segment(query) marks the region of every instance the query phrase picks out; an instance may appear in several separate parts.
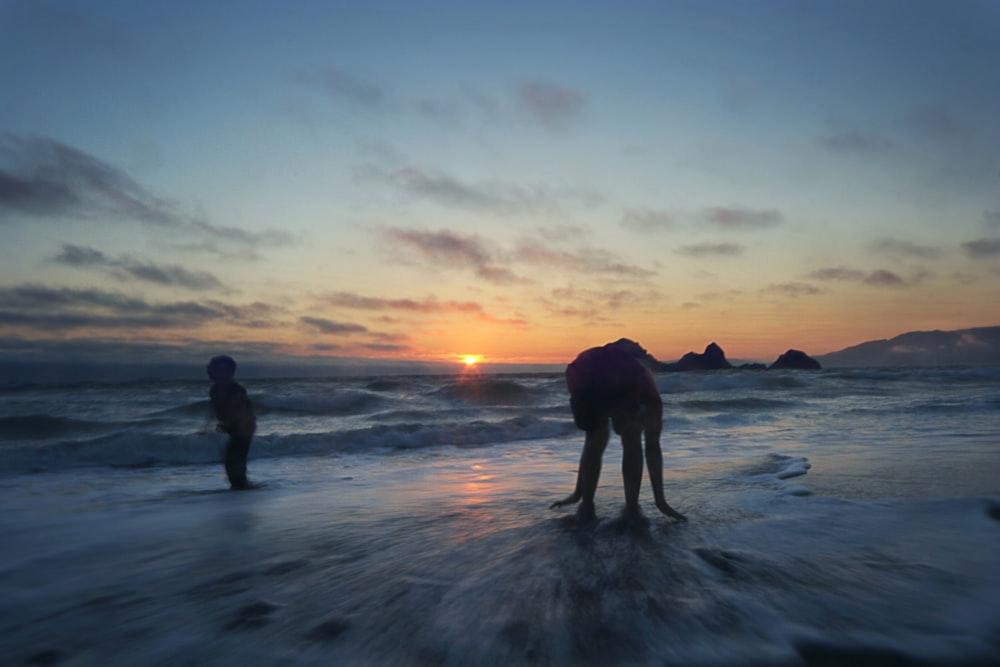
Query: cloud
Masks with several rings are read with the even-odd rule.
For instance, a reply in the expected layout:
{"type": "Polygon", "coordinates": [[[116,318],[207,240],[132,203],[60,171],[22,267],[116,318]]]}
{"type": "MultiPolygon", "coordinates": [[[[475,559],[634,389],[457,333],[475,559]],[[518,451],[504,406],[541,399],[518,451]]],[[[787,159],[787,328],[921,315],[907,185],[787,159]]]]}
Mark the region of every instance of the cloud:
{"type": "Polygon", "coordinates": [[[640,233],[663,231],[677,226],[675,216],[668,212],[650,209],[627,209],[624,213],[621,222],[622,227],[640,233]]]}
{"type": "Polygon", "coordinates": [[[50,139],[40,138],[25,138],[7,133],[0,141],[0,220],[4,220],[4,210],[35,216],[51,216],[56,215],[89,217],[108,216],[141,220],[158,224],[168,224],[175,221],[175,214],[166,202],[153,196],[124,173],[83,152],[50,139]]]}
{"type": "Polygon", "coordinates": [[[32,283],[28,283],[11,287],[0,287],[0,307],[36,311],[54,308],[85,307],[93,307],[110,309],[119,312],[134,312],[148,310],[148,304],[141,300],[121,293],[89,289],[54,288],[32,283]]]}
{"type": "Polygon", "coordinates": [[[837,152],[870,154],[891,151],[895,146],[891,140],[881,135],[855,130],[845,130],[828,134],[821,139],[821,143],[826,147],[837,152]]]}
{"type": "Polygon", "coordinates": [[[733,229],[762,229],[772,227],[781,223],[783,216],[779,211],[771,209],[765,210],[752,209],[743,207],[713,207],[702,210],[703,216],[707,221],[724,228],[733,229]]]}
{"type": "Polygon", "coordinates": [[[452,128],[457,126],[461,126],[464,120],[464,114],[461,108],[458,104],[425,98],[414,100],[413,106],[417,113],[421,116],[446,128],[452,128]]]}
{"type": "Polygon", "coordinates": [[[720,243],[705,243],[682,246],[677,250],[678,254],[694,257],[703,257],[718,256],[723,257],[740,255],[743,251],[743,247],[738,244],[727,242],[720,243]]]}
{"type": "Polygon", "coordinates": [[[941,249],[930,246],[919,245],[909,241],[891,238],[881,238],[870,243],[869,247],[872,252],[895,257],[914,257],[922,259],[933,259],[939,257],[942,253],[941,249]]]}
{"type": "Polygon", "coordinates": [[[841,267],[828,267],[815,270],[808,274],[808,277],[818,280],[825,281],[859,281],[864,279],[866,275],[863,271],[841,267]]]}
{"type": "Polygon", "coordinates": [[[553,316],[563,318],[569,317],[591,322],[599,322],[606,323],[612,321],[604,313],[613,312],[629,306],[653,303],[660,298],[659,294],[652,290],[640,293],[629,290],[591,290],[573,286],[551,290],[551,297],[542,297],[538,300],[553,316]]]}
{"type": "Polygon", "coordinates": [[[42,50],[61,48],[71,49],[74,53],[87,52],[119,58],[126,58],[134,55],[134,41],[124,25],[91,15],[97,13],[82,11],[52,2],[6,2],[0,11],[0,22],[14,34],[31,35],[33,45],[42,50]]]}
{"type": "Polygon", "coordinates": [[[815,270],[808,274],[810,278],[823,281],[835,281],[858,282],[873,286],[901,286],[906,283],[900,276],[888,270],[880,269],[869,272],[843,267],[828,267],[815,270]]]}
{"type": "Polygon", "coordinates": [[[228,244],[235,244],[247,246],[263,247],[286,246],[295,242],[295,236],[287,231],[274,229],[268,229],[257,231],[251,231],[238,227],[218,225],[195,219],[188,219],[182,226],[185,231],[192,231],[228,244]]]}
{"type": "Polygon", "coordinates": [[[249,245],[283,245],[291,242],[292,235],[275,229],[255,232],[237,228],[215,225],[197,217],[186,215],[170,202],[152,194],[124,172],[82,151],[48,138],[28,138],[6,133],[0,140],[0,224],[18,215],[45,218],[61,217],[119,221],[134,221],[213,238],[222,242],[249,245]]]}
{"type": "Polygon", "coordinates": [[[536,229],[537,234],[546,241],[555,242],[576,241],[589,234],[588,230],[584,227],[578,225],[564,224],[552,225],[542,226],[536,229]]]}
{"type": "Polygon", "coordinates": [[[331,305],[355,309],[380,311],[391,310],[421,313],[438,313],[447,312],[470,313],[479,313],[484,310],[481,305],[474,302],[440,301],[433,297],[427,297],[423,300],[405,299],[391,299],[362,296],[354,293],[344,292],[339,292],[325,297],[324,301],[331,305]]]}
{"type": "Polygon", "coordinates": [[[492,252],[488,249],[485,241],[478,236],[464,236],[448,230],[431,231],[397,228],[389,228],[385,233],[387,239],[404,245],[436,263],[441,262],[448,264],[478,267],[492,262],[492,252]]]}
{"type": "Polygon", "coordinates": [[[497,324],[515,325],[520,326],[527,323],[524,319],[505,319],[496,317],[486,312],[480,303],[468,301],[441,301],[431,296],[422,300],[406,299],[392,299],[362,296],[354,293],[338,292],[324,298],[324,302],[332,306],[364,310],[381,311],[399,311],[420,314],[445,314],[454,313],[497,324]]]}
{"type": "Polygon", "coordinates": [[[105,270],[121,280],[135,279],[167,286],[177,286],[196,291],[217,289],[225,290],[223,283],[211,273],[200,271],[192,271],[177,265],[163,265],[140,261],[127,256],[112,258],[93,248],[67,244],[63,244],[61,252],[51,261],[79,268],[96,268],[105,270]]]}
{"type": "Polygon", "coordinates": [[[987,259],[1000,256],[1000,238],[983,238],[967,242],[961,245],[967,255],[974,259],[987,259]]]}
{"type": "Polygon", "coordinates": [[[511,249],[504,249],[480,237],[463,235],[449,230],[430,231],[396,228],[383,231],[383,239],[421,257],[430,266],[472,270],[478,277],[495,284],[529,283],[508,266],[514,262],[539,267],[583,273],[612,275],[629,278],[644,278],[655,275],[655,271],[631,265],[604,249],[584,247],[566,250],[536,239],[522,239],[511,249]]]}
{"type": "Polygon", "coordinates": [[[862,282],[868,285],[879,286],[888,286],[892,287],[905,285],[905,281],[898,275],[890,271],[883,269],[873,271],[863,278],[862,282]]]}
{"type": "Polygon", "coordinates": [[[994,231],[1000,231],[1000,211],[985,211],[983,215],[983,221],[987,229],[994,231]]]}
{"type": "Polygon", "coordinates": [[[465,236],[449,230],[430,231],[396,228],[391,228],[383,231],[383,238],[410,251],[415,251],[423,259],[434,266],[442,266],[446,268],[471,269],[480,277],[489,282],[503,284],[524,281],[505,267],[496,265],[497,253],[485,240],[477,236],[465,236]]]}
{"type": "Polygon", "coordinates": [[[566,251],[532,240],[523,240],[516,247],[512,256],[516,260],[541,266],[556,267],[577,272],[609,274],[637,277],[650,277],[657,272],[626,264],[607,250],[592,248],[580,248],[573,251],[566,251]]]}
{"type": "Polygon", "coordinates": [[[387,105],[387,95],[383,88],[374,83],[333,65],[328,65],[316,71],[296,71],[295,79],[301,83],[318,86],[325,92],[334,98],[371,109],[381,108],[387,105]]]}
{"type": "Polygon", "coordinates": [[[369,332],[367,328],[359,324],[338,322],[323,318],[303,316],[298,319],[303,326],[311,330],[324,334],[345,334],[362,333],[369,332]]]}
{"type": "Polygon", "coordinates": [[[912,110],[907,116],[905,120],[909,126],[925,137],[936,140],[950,140],[963,139],[971,135],[971,128],[962,121],[946,106],[932,105],[924,105],[912,110]]]}
{"type": "Polygon", "coordinates": [[[437,169],[426,167],[407,167],[388,172],[372,167],[365,167],[355,173],[362,178],[369,178],[389,185],[416,197],[428,200],[443,206],[506,215],[542,211],[550,211],[556,208],[554,198],[538,188],[528,188],[497,183],[466,183],[437,169]]]}
{"type": "Polygon", "coordinates": [[[549,131],[561,129],[581,115],[586,103],[584,95],[578,91],[555,84],[538,80],[524,83],[516,87],[515,96],[520,106],[549,131]]]}
{"type": "Polygon", "coordinates": [[[60,333],[68,329],[91,328],[122,330],[149,329],[190,329],[217,322],[222,322],[250,328],[272,327],[276,324],[275,317],[284,312],[283,308],[259,302],[241,305],[234,305],[212,300],[202,302],[186,301],[154,303],[120,293],[94,289],[58,288],[29,283],[10,287],[0,287],[0,320],[4,325],[23,327],[60,333]]]}
{"type": "Polygon", "coordinates": [[[360,345],[361,348],[377,352],[401,352],[409,350],[410,346],[390,343],[368,343],[360,345]]]}
{"type": "Polygon", "coordinates": [[[776,294],[791,297],[810,296],[822,294],[823,290],[807,283],[797,282],[791,282],[780,284],[772,284],[762,290],[763,293],[770,294],[776,294]]]}

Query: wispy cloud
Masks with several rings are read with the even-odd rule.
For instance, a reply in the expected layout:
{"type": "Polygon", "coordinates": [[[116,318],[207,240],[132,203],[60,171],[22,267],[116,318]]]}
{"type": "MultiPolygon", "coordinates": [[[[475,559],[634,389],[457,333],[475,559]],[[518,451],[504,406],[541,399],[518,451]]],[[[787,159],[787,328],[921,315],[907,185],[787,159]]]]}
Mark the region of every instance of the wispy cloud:
{"type": "Polygon", "coordinates": [[[573,286],[552,290],[549,296],[539,296],[539,302],[553,317],[571,318],[594,323],[607,323],[613,320],[608,316],[628,307],[656,303],[661,296],[654,290],[637,292],[632,290],[594,290],[573,286]]]}
{"type": "Polygon", "coordinates": [[[295,73],[295,80],[301,83],[318,87],[333,98],[370,109],[385,108],[388,98],[386,91],[379,85],[365,78],[334,65],[329,65],[312,71],[300,70],[295,73]]]}
{"type": "Polygon", "coordinates": [[[1000,211],[985,211],[983,215],[983,222],[988,230],[1000,232],[1000,211]]]}
{"type": "Polygon", "coordinates": [[[358,346],[364,349],[374,352],[402,352],[411,349],[410,347],[411,346],[393,343],[365,343],[358,346]]]}
{"type": "Polygon", "coordinates": [[[368,328],[360,324],[339,322],[324,318],[305,316],[298,318],[301,325],[308,329],[322,334],[331,335],[339,335],[368,332],[368,328]]]}
{"type": "Polygon", "coordinates": [[[710,257],[714,256],[723,257],[729,257],[741,255],[743,251],[743,247],[738,244],[729,242],[711,243],[707,243],[694,244],[682,246],[678,248],[677,253],[683,255],[693,257],[710,257]]]}
{"type": "Polygon", "coordinates": [[[417,314],[456,314],[495,324],[520,326],[527,325],[526,320],[519,318],[501,318],[488,313],[481,304],[471,301],[439,300],[431,295],[420,300],[406,298],[394,299],[370,297],[348,292],[339,292],[323,298],[324,303],[337,307],[375,311],[390,311],[417,314]]]}
{"type": "Polygon", "coordinates": [[[821,143],[827,148],[837,152],[870,154],[886,152],[891,150],[896,146],[890,139],[882,135],[863,131],[855,129],[832,132],[822,137],[821,143]]]}
{"type": "Polygon", "coordinates": [[[557,208],[555,197],[537,187],[525,187],[494,182],[476,183],[465,182],[436,168],[414,166],[388,171],[369,166],[355,171],[361,180],[368,179],[391,186],[412,196],[434,202],[439,205],[502,215],[510,215],[529,212],[550,211],[557,208]]]}
{"type": "Polygon", "coordinates": [[[776,226],[781,223],[783,217],[780,211],[772,209],[755,209],[743,207],[711,207],[703,210],[702,214],[705,220],[711,223],[727,229],[743,229],[750,230],[770,228],[776,226]]]}
{"type": "Polygon", "coordinates": [[[138,260],[128,256],[111,257],[94,248],[69,244],[64,244],[60,253],[53,258],[54,262],[78,268],[95,268],[103,270],[122,280],[131,280],[135,279],[166,286],[177,286],[196,291],[213,290],[227,291],[223,283],[211,273],[203,271],[193,271],[177,265],[166,265],[138,260]]]}
{"type": "Polygon", "coordinates": [[[460,104],[427,98],[421,98],[413,101],[413,107],[418,115],[443,127],[458,127],[464,123],[465,114],[460,104]]]}
{"type": "Polygon", "coordinates": [[[860,282],[867,285],[895,287],[905,285],[906,281],[894,272],[884,269],[877,269],[869,272],[845,267],[826,267],[811,272],[807,276],[815,280],[826,281],[860,282]]]}
{"type": "Polygon", "coordinates": [[[812,296],[822,294],[823,290],[811,284],[799,282],[790,282],[779,284],[772,284],[761,290],[764,294],[775,294],[783,296],[791,297],[812,296]]]}
{"type": "Polygon", "coordinates": [[[324,298],[325,303],[335,306],[363,310],[386,311],[400,311],[420,313],[445,313],[449,312],[464,313],[483,313],[483,307],[479,303],[468,301],[442,301],[430,296],[420,300],[405,298],[393,299],[363,296],[355,293],[345,292],[338,292],[324,298]]]}
{"type": "Polygon", "coordinates": [[[549,82],[535,80],[518,85],[515,90],[515,96],[521,107],[544,127],[550,130],[560,130],[581,116],[586,104],[586,97],[579,91],[549,82]]]}
{"type": "Polygon", "coordinates": [[[942,105],[928,104],[913,109],[905,118],[905,122],[917,132],[927,138],[935,140],[949,140],[964,139],[971,135],[972,129],[950,108],[942,105]]]}
{"type": "Polygon", "coordinates": [[[893,287],[902,286],[906,283],[899,275],[891,271],[883,269],[878,269],[873,271],[863,278],[862,282],[868,285],[879,286],[884,286],[893,287]]]}
{"type": "Polygon", "coordinates": [[[1000,256],[1000,238],[981,238],[961,244],[963,249],[967,255],[974,259],[987,259],[1000,256]]]}
{"type": "Polygon", "coordinates": [[[552,242],[561,242],[578,241],[583,237],[587,236],[589,232],[586,228],[578,225],[563,224],[553,225],[542,226],[536,229],[538,236],[547,241],[552,242]]]}
{"type": "Polygon", "coordinates": [[[576,272],[610,274],[643,278],[655,275],[655,271],[650,270],[628,264],[605,249],[593,248],[580,248],[572,250],[565,250],[534,240],[521,240],[514,249],[512,257],[516,260],[540,266],[556,267],[576,272]]]}
{"type": "Polygon", "coordinates": [[[74,216],[87,217],[108,216],[140,220],[157,224],[178,223],[177,215],[167,202],[154,196],[121,171],[83,152],[51,139],[41,138],[25,138],[7,133],[0,141],[0,220],[6,218],[3,214],[16,212],[34,216],[74,216]]]}
{"type": "Polygon", "coordinates": [[[505,248],[479,236],[464,235],[450,230],[431,231],[399,228],[390,228],[382,232],[383,239],[409,253],[414,254],[433,268],[470,269],[481,279],[498,284],[529,283],[510,267],[514,264],[572,272],[610,275],[626,278],[644,278],[655,275],[656,271],[632,265],[605,249],[585,247],[570,249],[560,248],[558,243],[535,239],[522,239],[511,248],[505,248]]]}
{"type": "Polygon", "coordinates": [[[286,244],[293,240],[287,232],[276,230],[253,232],[239,228],[216,225],[198,217],[185,214],[172,202],[154,195],[123,171],[89,154],[49,138],[29,137],[6,134],[0,140],[0,224],[21,216],[40,218],[81,218],[105,221],[134,221],[210,238],[218,241],[252,246],[286,244]]]}
{"type": "Polygon", "coordinates": [[[870,243],[869,247],[871,251],[877,254],[895,257],[909,257],[923,259],[934,259],[942,255],[942,249],[925,245],[917,244],[909,241],[892,238],[880,238],[870,243]]]}
{"type": "Polygon", "coordinates": [[[27,283],[9,287],[0,287],[0,321],[5,325],[60,332],[70,329],[86,328],[124,330],[147,329],[186,329],[198,327],[214,322],[225,322],[242,327],[257,328],[276,326],[276,317],[285,312],[283,308],[260,302],[238,305],[229,304],[214,300],[200,301],[151,302],[121,293],[94,289],[57,288],[37,284],[27,283]]]}
{"type": "Polygon", "coordinates": [[[809,275],[810,278],[823,281],[860,281],[864,279],[867,274],[863,271],[842,267],[826,267],[812,271],[809,275]]]}
{"type": "Polygon", "coordinates": [[[134,56],[136,46],[133,37],[125,25],[97,16],[96,13],[56,3],[30,2],[8,2],[0,10],[0,20],[15,34],[31,34],[34,45],[43,49],[68,48],[76,53],[86,52],[120,58],[134,56]]]}
{"type": "Polygon", "coordinates": [[[674,228],[677,224],[676,216],[665,211],[649,209],[640,209],[632,208],[626,210],[623,214],[621,222],[622,227],[639,233],[656,232],[674,228]]]}
{"type": "Polygon", "coordinates": [[[414,251],[422,259],[434,266],[448,268],[471,269],[480,277],[487,281],[500,284],[522,281],[508,269],[497,264],[497,252],[490,243],[481,237],[464,235],[448,230],[431,231],[397,228],[389,228],[381,234],[385,240],[408,251],[414,251]]]}

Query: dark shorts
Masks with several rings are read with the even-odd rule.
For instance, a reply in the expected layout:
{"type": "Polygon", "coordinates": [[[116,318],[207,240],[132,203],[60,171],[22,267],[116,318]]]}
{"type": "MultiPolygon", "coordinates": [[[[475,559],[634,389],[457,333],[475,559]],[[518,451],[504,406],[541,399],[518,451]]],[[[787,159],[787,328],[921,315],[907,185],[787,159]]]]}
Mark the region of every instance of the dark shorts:
{"type": "Polygon", "coordinates": [[[570,404],[575,423],[578,428],[585,431],[592,431],[606,426],[607,420],[611,419],[615,433],[620,435],[631,427],[635,428],[641,425],[641,417],[644,410],[638,399],[625,397],[597,392],[586,392],[575,395],[571,395],[570,404]]]}

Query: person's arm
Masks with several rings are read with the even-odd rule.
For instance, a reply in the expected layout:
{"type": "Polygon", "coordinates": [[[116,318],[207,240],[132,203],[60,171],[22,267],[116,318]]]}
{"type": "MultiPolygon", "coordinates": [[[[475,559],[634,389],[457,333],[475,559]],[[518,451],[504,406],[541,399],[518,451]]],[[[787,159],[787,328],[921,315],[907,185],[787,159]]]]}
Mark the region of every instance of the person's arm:
{"type": "Polygon", "coordinates": [[[214,385],[210,395],[218,422],[217,430],[234,435],[247,436],[252,435],[255,429],[256,420],[252,404],[249,399],[244,388],[236,382],[214,385]]]}
{"type": "Polygon", "coordinates": [[[642,394],[642,401],[644,409],[644,422],[645,456],[656,507],[664,514],[679,521],[687,521],[685,517],[670,506],[665,499],[663,484],[663,461],[660,440],[662,429],[663,404],[652,375],[647,372],[642,394]]]}

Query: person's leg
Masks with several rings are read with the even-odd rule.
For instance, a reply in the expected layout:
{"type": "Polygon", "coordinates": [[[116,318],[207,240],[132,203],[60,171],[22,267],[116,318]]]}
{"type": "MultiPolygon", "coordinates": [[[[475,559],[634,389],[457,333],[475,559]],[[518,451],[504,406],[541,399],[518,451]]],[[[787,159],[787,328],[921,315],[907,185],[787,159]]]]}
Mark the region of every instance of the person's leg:
{"type": "Polygon", "coordinates": [[[629,431],[622,434],[623,455],[622,464],[625,498],[625,514],[634,515],[640,513],[638,501],[641,486],[643,467],[643,456],[640,431],[629,431]]]}
{"type": "Polygon", "coordinates": [[[612,415],[612,423],[615,433],[621,437],[623,449],[622,470],[625,498],[625,514],[630,515],[640,515],[638,500],[641,485],[643,465],[641,410],[631,410],[631,405],[625,409],[612,415]]]}
{"type": "Polygon", "coordinates": [[[233,489],[244,489],[248,487],[248,482],[246,473],[248,452],[250,444],[250,440],[248,439],[231,436],[226,448],[225,465],[227,476],[233,489]]]}
{"type": "Polygon", "coordinates": [[[610,437],[607,419],[603,424],[597,428],[587,431],[579,468],[577,486],[581,499],[581,503],[577,511],[577,517],[582,521],[590,521],[596,518],[594,499],[599,479],[602,462],[602,458],[610,437]]]}

